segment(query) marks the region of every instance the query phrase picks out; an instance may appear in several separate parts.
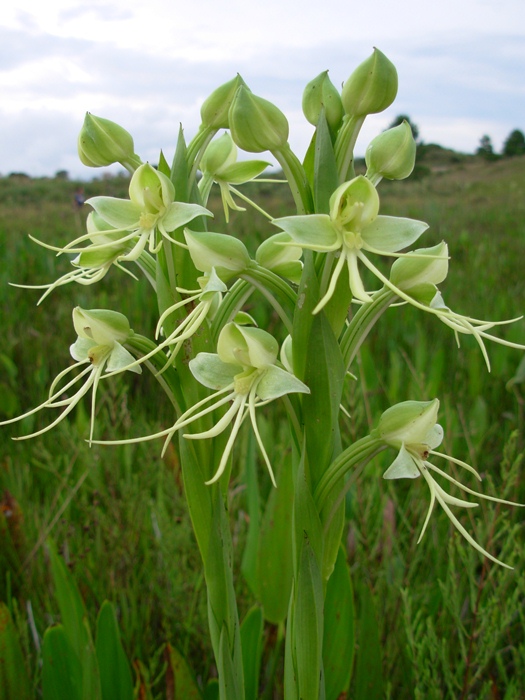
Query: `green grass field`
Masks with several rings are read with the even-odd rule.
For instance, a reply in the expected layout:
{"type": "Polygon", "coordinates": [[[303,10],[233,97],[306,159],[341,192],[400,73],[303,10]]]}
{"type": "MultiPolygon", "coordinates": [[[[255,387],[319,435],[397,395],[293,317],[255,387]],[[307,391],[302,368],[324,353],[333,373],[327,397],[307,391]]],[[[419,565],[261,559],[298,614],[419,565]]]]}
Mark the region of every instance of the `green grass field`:
{"type": "MultiPolygon", "coordinates": [[[[169,643],[185,656],[201,687],[214,672],[206,619],[206,594],[199,557],[186,508],[175,448],[160,460],[161,441],[120,447],[87,447],[88,403],[50,433],[24,443],[10,440],[47,424],[50,415],[39,415],[0,429],[0,594],[15,620],[36,698],[40,697],[39,645],[45,628],[59,619],[45,543],[49,537],[55,541],[80,589],[92,623],[104,599],[115,602],[125,651],[137,674],[137,698],[172,699],[165,646],[169,643]]],[[[372,592],[374,614],[369,621],[378,644],[370,671],[380,684],[371,699],[525,698],[525,567],[524,510],[486,503],[461,515],[462,522],[482,545],[516,568],[510,572],[485,561],[454,532],[446,516],[436,510],[422,543],[415,545],[429,503],[425,483],[392,483],[381,480],[383,462],[377,458],[348,493],[347,551],[359,604],[364,606],[363,587],[372,592]]],[[[354,368],[358,381],[348,383],[344,434],[348,441],[365,435],[388,406],[398,401],[440,399],[445,451],[469,462],[483,475],[482,492],[525,503],[525,482],[519,460],[523,451],[524,391],[516,376],[522,353],[493,343],[487,346],[493,370],[488,374],[475,340],[467,338],[458,350],[451,329],[410,307],[388,311],[368,339],[354,368]]],[[[32,243],[27,235],[58,245],[82,233],[85,214],[72,206],[76,184],[65,180],[0,179],[0,321],[4,337],[0,350],[0,420],[10,418],[43,401],[53,377],[70,362],[69,345],[76,339],[71,320],[72,307],[112,308],[127,315],[135,331],[152,336],[156,320],[155,300],[144,280],[136,282],[114,269],[95,287],[66,286],[54,291],[37,309],[38,292],[7,285],[48,283],[68,270],[68,262],[32,243]]],[[[446,303],[459,312],[493,320],[519,317],[525,310],[525,158],[487,162],[477,158],[428,156],[423,162],[433,172],[419,179],[379,185],[383,213],[422,219],[431,225],[420,246],[447,240],[452,260],[449,276],[442,288],[446,303]]],[[[147,434],[174,421],[169,405],[159,405],[155,380],[146,373],[139,378],[129,374],[103,383],[98,400],[97,437],[106,439],[147,434]]],[[[239,568],[248,525],[245,486],[239,466],[230,487],[230,513],[236,546],[241,614],[253,603],[239,568]]],[[[273,216],[289,213],[290,198],[282,185],[247,186],[273,216]]],[[[250,251],[273,229],[260,215],[233,216],[250,251]]],[[[272,435],[273,462],[288,448],[280,414],[269,411],[261,426],[272,435]]],[[[125,178],[85,182],[86,195],[105,194],[127,196],[125,178]]],[[[495,330],[510,341],[525,343],[525,321],[495,330]]],[[[263,326],[275,321],[267,308],[259,304],[250,310],[263,326]]],[[[280,688],[261,688],[262,699],[282,698],[280,688]]],[[[222,230],[218,203],[215,230],[222,230]]]]}

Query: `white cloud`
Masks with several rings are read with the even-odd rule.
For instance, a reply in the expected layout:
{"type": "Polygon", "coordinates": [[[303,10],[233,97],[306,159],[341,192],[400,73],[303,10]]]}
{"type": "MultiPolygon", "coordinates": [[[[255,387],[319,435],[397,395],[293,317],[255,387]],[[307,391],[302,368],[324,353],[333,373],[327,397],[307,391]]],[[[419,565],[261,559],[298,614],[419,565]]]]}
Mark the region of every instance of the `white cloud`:
{"type": "Polygon", "coordinates": [[[425,5],[424,13],[416,0],[395,3],[379,0],[353,7],[350,0],[326,0],[321,13],[317,4],[306,0],[266,0],[263,11],[256,0],[228,0],[224,4],[203,0],[191,4],[181,0],[93,0],[89,3],[61,0],[44,6],[35,0],[24,0],[5,9],[0,28],[0,87],[3,97],[0,107],[1,171],[23,170],[39,175],[65,169],[88,178],[92,172],[76,163],[76,136],[86,110],[117,121],[132,132],[142,157],[156,161],[159,148],[173,149],[180,121],[190,137],[198,127],[200,104],[214,88],[240,72],[255,92],[275,102],[290,117],[292,145],[302,156],[312,131],[299,112],[304,85],[322,70],[329,69],[334,84],[340,85],[377,44],[397,65],[401,86],[396,103],[383,115],[367,120],[357,149],[362,153],[368,140],[400,113],[408,113],[419,126],[424,139],[467,151],[474,150],[482,133],[490,133],[496,145],[514,128],[524,128],[522,109],[525,71],[524,8],[522,0],[500,0],[498,7],[482,0],[449,0],[425,5]],[[21,137],[32,140],[31,147],[16,142],[21,137]]]}

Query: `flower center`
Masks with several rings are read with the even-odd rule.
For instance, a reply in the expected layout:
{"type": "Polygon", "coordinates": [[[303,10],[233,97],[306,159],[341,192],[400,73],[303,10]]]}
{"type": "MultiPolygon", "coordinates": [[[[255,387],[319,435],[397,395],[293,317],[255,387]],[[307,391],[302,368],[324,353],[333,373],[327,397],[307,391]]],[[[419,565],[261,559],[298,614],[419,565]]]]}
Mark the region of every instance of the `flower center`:
{"type": "Polygon", "coordinates": [[[139,224],[140,228],[149,230],[154,228],[156,224],[158,218],[158,214],[155,214],[147,212],[142,212],[139,219],[139,224]]]}
{"type": "Polygon", "coordinates": [[[363,245],[363,241],[360,232],[344,231],[343,234],[343,239],[344,245],[347,249],[352,250],[357,250],[361,249],[363,245]]]}

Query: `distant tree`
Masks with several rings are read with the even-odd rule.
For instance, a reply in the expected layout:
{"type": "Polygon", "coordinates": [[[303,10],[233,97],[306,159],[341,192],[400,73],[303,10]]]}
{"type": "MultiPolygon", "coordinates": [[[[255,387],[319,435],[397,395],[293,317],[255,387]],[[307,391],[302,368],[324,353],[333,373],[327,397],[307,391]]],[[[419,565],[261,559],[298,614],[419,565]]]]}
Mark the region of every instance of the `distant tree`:
{"type": "Polygon", "coordinates": [[[513,130],[506,139],[503,146],[503,155],[509,157],[521,155],[525,155],[525,136],[521,130],[513,130]]]}
{"type": "Polygon", "coordinates": [[[419,137],[419,128],[413,123],[408,115],[401,114],[396,117],[389,126],[388,128],[393,128],[400,125],[404,120],[408,123],[411,128],[414,140],[417,142],[419,137]]]}
{"type": "Polygon", "coordinates": [[[480,140],[480,144],[477,149],[476,154],[481,156],[487,160],[494,160],[498,158],[498,157],[494,150],[491,138],[487,135],[483,135],[480,140]]]}
{"type": "Polygon", "coordinates": [[[60,170],[55,173],[55,179],[64,180],[69,180],[69,174],[67,170],[60,170]]]}

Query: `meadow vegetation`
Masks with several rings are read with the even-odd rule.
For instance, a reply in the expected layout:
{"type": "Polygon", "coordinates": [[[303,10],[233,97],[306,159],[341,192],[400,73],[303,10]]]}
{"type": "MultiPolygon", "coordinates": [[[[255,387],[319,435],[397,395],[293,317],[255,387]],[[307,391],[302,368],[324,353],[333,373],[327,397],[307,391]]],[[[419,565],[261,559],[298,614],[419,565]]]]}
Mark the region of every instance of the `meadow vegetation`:
{"type": "MultiPolygon", "coordinates": [[[[16,623],[35,697],[40,697],[39,645],[45,629],[59,618],[45,541],[51,537],[76,580],[92,623],[105,598],[115,603],[126,656],[133,662],[137,698],[177,699],[172,683],[170,646],[184,655],[201,689],[214,670],[206,623],[206,594],[199,556],[186,509],[177,453],[173,446],[161,460],[161,441],[115,447],[87,446],[88,404],[51,432],[28,442],[13,442],[10,437],[29,433],[49,422],[49,415],[36,414],[19,425],[0,428],[0,595],[16,623]]],[[[445,514],[437,510],[420,545],[415,542],[429,504],[425,483],[388,482],[380,479],[391,453],[378,456],[348,491],[346,546],[358,608],[357,630],[367,637],[366,649],[356,647],[354,698],[436,699],[499,698],[511,700],[525,697],[525,545],[522,510],[486,503],[460,516],[479,543],[516,568],[508,572],[483,558],[457,535],[445,514]]],[[[525,481],[520,461],[523,450],[525,364],[518,351],[493,344],[488,348],[493,370],[488,374],[475,340],[467,337],[458,350],[453,334],[435,319],[410,307],[386,313],[357,360],[357,381],[347,382],[345,430],[351,438],[368,433],[386,407],[409,398],[422,401],[439,396],[446,439],[443,451],[470,462],[484,477],[481,491],[525,504],[525,481]]],[[[77,184],[63,178],[37,180],[16,176],[0,179],[0,322],[4,336],[0,351],[0,420],[9,418],[43,401],[52,378],[69,362],[68,347],[76,339],[70,317],[73,306],[115,309],[125,314],[136,331],[152,337],[156,318],[155,301],[144,279],[136,283],[114,268],[97,287],[66,286],[58,289],[36,309],[39,292],[13,287],[7,283],[45,284],[68,270],[69,262],[29,241],[28,235],[59,245],[82,233],[86,213],[74,206],[74,192],[81,184],[87,197],[100,194],[126,197],[127,179],[123,176],[77,184]]],[[[453,262],[442,292],[456,311],[489,319],[520,317],[525,307],[523,260],[525,247],[525,158],[519,157],[494,162],[427,147],[415,175],[405,182],[380,183],[382,213],[421,219],[431,224],[420,244],[429,246],[446,239],[453,262]]],[[[147,373],[138,378],[129,374],[101,385],[97,409],[98,439],[150,434],[174,422],[170,406],[159,403],[155,380],[147,373]]],[[[256,458],[248,429],[237,451],[229,498],[238,560],[236,581],[243,615],[253,602],[242,574],[242,545],[249,531],[245,466],[256,458]]],[[[289,209],[288,191],[281,185],[252,183],[244,189],[277,218],[289,209]]],[[[251,252],[274,228],[258,214],[238,216],[238,232],[251,252]]],[[[281,416],[260,419],[276,470],[287,446],[281,416]]],[[[524,321],[499,329],[506,339],[524,343],[524,321]]],[[[272,311],[260,304],[249,310],[264,328],[272,330],[272,311]]],[[[262,684],[260,698],[282,698],[282,689],[262,684]]],[[[271,487],[264,469],[258,471],[262,491],[271,487]]],[[[220,200],[211,205],[221,222],[220,200]]]]}

